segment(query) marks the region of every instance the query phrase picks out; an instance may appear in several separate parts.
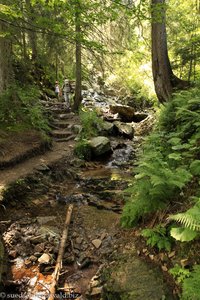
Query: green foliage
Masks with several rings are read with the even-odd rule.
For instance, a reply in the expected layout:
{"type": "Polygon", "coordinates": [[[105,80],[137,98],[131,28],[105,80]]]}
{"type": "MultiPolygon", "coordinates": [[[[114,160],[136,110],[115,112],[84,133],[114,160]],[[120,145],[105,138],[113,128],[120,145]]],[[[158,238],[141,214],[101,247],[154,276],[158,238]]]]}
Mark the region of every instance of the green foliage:
{"type": "Polygon", "coordinates": [[[20,87],[14,84],[8,88],[0,97],[0,123],[1,127],[7,130],[17,130],[27,128],[33,128],[42,131],[47,132],[49,129],[47,120],[43,114],[42,107],[39,102],[39,92],[36,87],[32,86],[28,86],[25,88],[20,87]]]}
{"type": "Polygon", "coordinates": [[[190,241],[194,239],[198,236],[198,232],[200,232],[200,217],[199,219],[200,213],[200,200],[198,199],[197,203],[192,207],[185,212],[180,213],[173,215],[170,216],[169,219],[172,220],[179,222],[183,227],[176,228],[172,228],[171,231],[171,235],[177,240],[179,240],[183,242],[186,241],[190,241]]]}
{"type": "Polygon", "coordinates": [[[179,284],[183,282],[184,280],[190,276],[190,272],[189,270],[182,267],[177,264],[174,267],[169,270],[169,272],[179,284]]]}
{"type": "Polygon", "coordinates": [[[79,114],[82,126],[82,129],[80,133],[80,139],[87,139],[92,137],[97,136],[99,130],[102,126],[103,120],[99,117],[98,116],[95,110],[89,111],[91,110],[84,109],[80,109],[79,114]]]}
{"type": "Polygon", "coordinates": [[[146,229],[142,230],[142,236],[146,238],[147,238],[147,245],[149,245],[152,247],[156,246],[159,250],[159,251],[163,249],[169,251],[171,250],[171,240],[169,236],[168,237],[168,232],[166,228],[160,225],[159,225],[151,229],[146,229]]]}
{"type": "Polygon", "coordinates": [[[199,286],[200,278],[200,265],[196,265],[195,267],[194,265],[194,270],[191,272],[189,277],[184,279],[182,289],[182,295],[181,300],[200,300],[200,284],[199,286]]]}
{"type": "Polygon", "coordinates": [[[75,145],[74,153],[81,159],[90,160],[91,158],[91,149],[90,145],[89,145],[87,140],[84,139],[80,141],[75,145]]]}
{"type": "MultiPolygon", "coordinates": [[[[184,195],[184,190],[189,182],[193,180],[194,176],[199,178],[199,162],[200,150],[199,146],[200,136],[200,124],[199,120],[200,116],[200,95],[198,87],[188,91],[184,91],[175,95],[171,102],[161,108],[159,120],[154,131],[146,140],[143,147],[143,151],[140,155],[139,164],[136,175],[127,192],[131,194],[124,209],[122,217],[122,226],[132,226],[145,214],[163,208],[175,198],[181,199],[184,195]]],[[[191,214],[190,225],[190,229],[193,229],[200,225],[197,222],[197,207],[188,213],[191,214]]],[[[188,218],[184,221],[187,225],[188,218]]]]}

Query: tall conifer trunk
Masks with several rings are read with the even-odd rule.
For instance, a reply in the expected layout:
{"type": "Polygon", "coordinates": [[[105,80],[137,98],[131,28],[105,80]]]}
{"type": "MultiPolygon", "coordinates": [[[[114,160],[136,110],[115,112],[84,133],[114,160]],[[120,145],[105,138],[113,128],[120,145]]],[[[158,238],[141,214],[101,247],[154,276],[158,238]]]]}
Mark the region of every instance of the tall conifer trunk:
{"type": "Polygon", "coordinates": [[[81,33],[80,14],[80,5],[79,0],[77,0],[76,3],[75,22],[76,41],[76,78],[75,95],[73,111],[77,111],[81,103],[82,97],[81,92],[82,78],[82,74],[81,49],[81,33]]]}
{"type": "Polygon", "coordinates": [[[166,24],[166,6],[165,0],[152,0],[152,60],[152,67],[154,84],[156,93],[159,101],[162,102],[168,101],[171,98],[173,90],[182,89],[188,86],[188,82],[180,79],[176,77],[173,73],[168,55],[167,41],[166,24]]]}
{"type": "MultiPolygon", "coordinates": [[[[10,81],[12,72],[11,59],[11,43],[9,39],[3,36],[0,36],[0,93],[2,93],[7,87],[10,81]]],[[[6,31],[6,27],[0,20],[0,32],[4,33],[6,31]]]]}

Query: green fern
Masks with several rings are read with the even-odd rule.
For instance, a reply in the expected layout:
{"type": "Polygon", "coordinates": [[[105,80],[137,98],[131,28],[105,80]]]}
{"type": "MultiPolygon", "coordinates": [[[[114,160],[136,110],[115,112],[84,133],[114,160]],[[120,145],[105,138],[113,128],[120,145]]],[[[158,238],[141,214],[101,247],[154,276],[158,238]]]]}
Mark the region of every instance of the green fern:
{"type": "Polygon", "coordinates": [[[190,273],[190,277],[183,280],[182,293],[181,300],[200,300],[200,265],[196,265],[195,267],[194,265],[194,270],[190,273]]]}
{"type": "Polygon", "coordinates": [[[169,270],[169,272],[179,284],[183,282],[184,280],[190,276],[190,272],[189,270],[182,267],[177,264],[174,267],[169,270]]]}
{"type": "MultiPolygon", "coordinates": [[[[129,198],[123,211],[122,220],[123,226],[130,226],[134,225],[147,213],[153,212],[169,205],[175,199],[179,199],[179,201],[186,201],[182,196],[184,190],[195,176],[195,182],[200,176],[200,149],[199,145],[200,137],[200,95],[198,87],[188,91],[184,91],[176,94],[170,102],[162,106],[158,122],[153,133],[144,141],[143,152],[140,154],[138,167],[136,170],[137,174],[133,180],[128,190],[129,198]]],[[[178,214],[172,218],[186,227],[174,230],[174,234],[178,236],[180,234],[182,240],[186,234],[188,240],[189,233],[200,228],[200,224],[196,213],[197,207],[185,213],[178,214]]]]}
{"type": "Polygon", "coordinates": [[[185,212],[176,214],[169,217],[170,220],[172,220],[176,221],[180,223],[185,227],[195,231],[200,231],[200,199],[194,206],[185,212]]]}
{"type": "Polygon", "coordinates": [[[167,229],[164,227],[160,225],[159,225],[151,229],[146,229],[142,230],[142,236],[146,238],[147,238],[147,245],[149,245],[152,247],[156,246],[159,250],[166,249],[164,250],[170,251],[171,249],[171,240],[169,236],[168,237],[167,229]]]}

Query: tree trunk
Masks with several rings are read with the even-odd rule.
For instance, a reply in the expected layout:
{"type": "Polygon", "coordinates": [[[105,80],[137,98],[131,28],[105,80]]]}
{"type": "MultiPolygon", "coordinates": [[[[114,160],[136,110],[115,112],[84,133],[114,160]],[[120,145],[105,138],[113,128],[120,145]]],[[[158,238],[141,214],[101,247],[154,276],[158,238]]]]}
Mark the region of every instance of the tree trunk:
{"type": "MultiPolygon", "coordinates": [[[[2,93],[7,87],[10,81],[12,72],[11,59],[11,43],[9,39],[3,36],[0,36],[0,93],[2,93]]],[[[0,32],[4,32],[6,31],[6,27],[0,20],[0,32]]]]}
{"type": "MultiPolygon", "coordinates": [[[[37,37],[36,32],[35,32],[32,30],[28,30],[29,41],[31,50],[31,58],[34,62],[36,60],[37,56],[37,37]]],[[[30,0],[26,0],[26,5],[29,21],[30,19],[31,23],[34,23],[34,11],[32,6],[30,0]]]]}
{"type": "Polygon", "coordinates": [[[174,90],[178,89],[182,89],[188,86],[188,82],[180,79],[176,77],[173,73],[168,55],[167,41],[166,24],[166,7],[165,0],[152,0],[152,34],[151,32],[152,38],[152,64],[153,78],[156,92],[158,99],[161,103],[168,101],[171,97],[174,90]]]}
{"type": "Polygon", "coordinates": [[[75,17],[75,23],[76,41],[76,78],[75,95],[73,111],[77,111],[81,103],[82,99],[81,91],[82,79],[82,72],[81,53],[81,33],[80,14],[80,9],[79,0],[77,0],[77,3],[75,17]]]}

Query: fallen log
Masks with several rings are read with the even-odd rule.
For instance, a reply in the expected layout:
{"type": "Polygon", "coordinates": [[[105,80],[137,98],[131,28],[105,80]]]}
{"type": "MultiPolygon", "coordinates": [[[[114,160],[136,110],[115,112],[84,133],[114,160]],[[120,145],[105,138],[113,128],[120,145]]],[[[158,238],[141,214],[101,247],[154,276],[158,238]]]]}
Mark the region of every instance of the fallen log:
{"type": "Polygon", "coordinates": [[[68,230],[71,218],[73,208],[73,204],[70,204],[67,211],[66,218],[64,226],[64,228],[62,236],[58,253],[58,255],[55,268],[53,273],[52,276],[52,282],[49,291],[50,292],[48,300],[54,300],[56,290],[56,286],[58,282],[60,274],[60,271],[62,267],[62,259],[64,254],[65,246],[67,240],[68,234],[68,230]]]}

